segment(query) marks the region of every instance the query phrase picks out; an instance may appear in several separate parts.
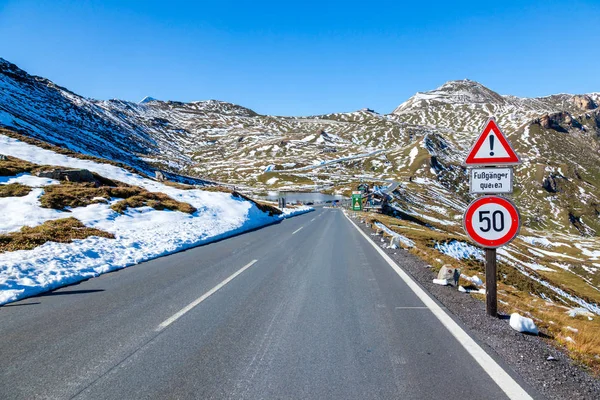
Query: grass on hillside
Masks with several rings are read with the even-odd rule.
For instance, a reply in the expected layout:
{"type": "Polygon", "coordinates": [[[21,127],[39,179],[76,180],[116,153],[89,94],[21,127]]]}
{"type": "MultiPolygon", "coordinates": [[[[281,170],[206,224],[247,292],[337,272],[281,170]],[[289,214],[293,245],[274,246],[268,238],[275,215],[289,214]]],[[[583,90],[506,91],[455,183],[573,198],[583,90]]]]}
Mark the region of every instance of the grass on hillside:
{"type": "Polygon", "coordinates": [[[39,246],[47,242],[69,243],[77,239],[83,239],[92,236],[96,236],[114,239],[114,235],[98,229],[86,227],[77,219],[71,217],[62,219],[47,221],[41,225],[34,227],[22,227],[20,231],[0,235],[0,253],[5,252],[21,250],[29,250],[39,246]]]}
{"type": "MultiPolygon", "coordinates": [[[[583,367],[600,377],[600,334],[600,317],[594,316],[591,321],[586,316],[570,317],[567,313],[571,308],[564,305],[554,292],[543,285],[525,276],[512,266],[499,262],[498,270],[499,311],[507,315],[515,312],[533,319],[540,330],[550,338],[556,346],[566,350],[571,357],[583,367]],[[543,296],[554,301],[542,300],[543,296]]],[[[461,273],[470,276],[477,274],[485,282],[484,263],[476,259],[457,260],[440,252],[433,248],[435,243],[452,240],[464,241],[464,238],[450,232],[435,231],[411,222],[397,219],[387,215],[359,212],[359,216],[369,223],[377,221],[382,223],[392,230],[413,240],[416,245],[408,250],[432,266],[432,279],[441,266],[448,264],[461,269],[461,273]]],[[[585,296],[595,293],[588,287],[582,290],[585,283],[580,279],[576,283],[576,276],[567,271],[559,270],[554,273],[539,271],[528,271],[533,275],[543,279],[587,301],[597,302],[599,295],[593,297],[585,296]],[[560,284],[566,273],[572,275],[565,281],[569,286],[560,284]]],[[[458,283],[464,287],[468,287],[473,283],[462,278],[458,283]]],[[[483,301],[485,296],[470,294],[483,301]]],[[[372,225],[373,230],[378,229],[372,225]]]]}
{"type": "Polygon", "coordinates": [[[247,201],[254,203],[260,211],[270,214],[268,215],[270,216],[278,215],[283,214],[281,210],[274,206],[265,202],[261,202],[253,199],[242,194],[238,192],[233,192],[232,195],[237,198],[241,198],[247,201]]]}
{"type": "Polygon", "coordinates": [[[112,205],[111,204],[111,209],[119,213],[123,213],[128,207],[135,208],[145,206],[151,207],[157,210],[167,210],[178,211],[190,214],[196,213],[197,209],[189,204],[175,200],[163,193],[157,192],[148,192],[143,190],[136,194],[126,198],[112,205]]]}
{"type": "Polygon", "coordinates": [[[126,185],[115,187],[95,187],[95,185],[90,183],[61,182],[59,185],[50,185],[46,187],[43,194],[40,198],[40,203],[42,207],[60,210],[67,208],[84,207],[91,204],[110,200],[111,197],[126,198],[137,195],[144,190],[140,188],[127,186],[126,185]]]}
{"type": "Polygon", "coordinates": [[[25,196],[30,193],[31,189],[30,187],[23,185],[19,183],[11,183],[13,184],[0,185],[0,198],[5,197],[21,197],[25,196]]]}
{"type": "MultiPolygon", "coordinates": [[[[67,155],[67,156],[79,159],[88,160],[103,164],[108,164],[120,167],[129,171],[146,177],[145,174],[131,167],[124,164],[107,159],[97,157],[76,152],[66,148],[53,145],[38,139],[36,139],[21,133],[15,130],[2,127],[0,127],[0,134],[10,137],[46,150],[50,150],[59,154],[67,155]]],[[[0,169],[0,175],[4,175],[2,173],[0,169]]]]}
{"type": "Polygon", "coordinates": [[[84,207],[91,204],[108,201],[112,198],[119,198],[124,199],[110,206],[114,211],[122,213],[129,207],[136,207],[149,206],[158,210],[175,210],[187,213],[192,213],[196,212],[196,208],[187,203],[182,202],[175,200],[163,193],[159,193],[149,192],[139,187],[130,186],[122,183],[117,183],[121,186],[105,186],[97,187],[91,183],[62,182],[57,185],[51,185],[46,187],[44,193],[40,198],[40,203],[42,207],[62,210],[66,208],[84,207]]]}

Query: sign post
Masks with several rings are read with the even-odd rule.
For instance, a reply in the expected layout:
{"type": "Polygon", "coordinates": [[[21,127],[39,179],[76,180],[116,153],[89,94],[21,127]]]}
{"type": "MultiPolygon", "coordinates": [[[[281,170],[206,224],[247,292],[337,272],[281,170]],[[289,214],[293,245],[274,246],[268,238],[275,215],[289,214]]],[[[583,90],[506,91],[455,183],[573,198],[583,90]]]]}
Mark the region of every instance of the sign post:
{"type": "Polygon", "coordinates": [[[360,192],[352,192],[352,210],[355,211],[361,211],[362,209],[362,193],[360,192]]]}
{"type": "Polygon", "coordinates": [[[489,316],[497,317],[497,259],[496,248],[507,244],[517,236],[520,228],[520,217],[516,206],[508,199],[490,194],[510,194],[513,190],[513,170],[511,166],[520,163],[519,158],[492,117],[488,122],[466,158],[465,164],[469,167],[470,194],[485,194],[475,200],[468,206],[463,219],[464,229],[470,238],[485,249],[486,303],[486,311],[489,316]]]}

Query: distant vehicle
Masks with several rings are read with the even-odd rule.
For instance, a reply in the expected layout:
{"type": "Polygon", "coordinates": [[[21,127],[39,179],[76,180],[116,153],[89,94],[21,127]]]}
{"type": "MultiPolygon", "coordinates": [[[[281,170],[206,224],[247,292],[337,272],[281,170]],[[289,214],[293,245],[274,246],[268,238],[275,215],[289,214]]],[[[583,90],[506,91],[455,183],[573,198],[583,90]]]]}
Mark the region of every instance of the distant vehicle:
{"type": "Polygon", "coordinates": [[[305,205],[314,205],[314,202],[306,202],[305,205]]]}

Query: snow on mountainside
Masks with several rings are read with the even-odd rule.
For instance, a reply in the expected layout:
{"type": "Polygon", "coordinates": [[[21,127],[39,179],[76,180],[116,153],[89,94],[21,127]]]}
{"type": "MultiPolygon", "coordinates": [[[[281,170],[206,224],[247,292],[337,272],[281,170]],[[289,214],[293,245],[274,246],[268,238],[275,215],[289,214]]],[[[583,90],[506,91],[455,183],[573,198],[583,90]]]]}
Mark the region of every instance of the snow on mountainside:
{"type": "Polygon", "coordinates": [[[23,226],[36,227],[47,221],[73,217],[82,222],[85,226],[113,234],[114,238],[92,236],[69,243],[48,242],[29,250],[0,252],[0,305],[8,302],[135,264],[147,260],[226,237],[269,224],[296,214],[307,212],[310,208],[285,209],[282,215],[271,215],[260,210],[254,203],[228,193],[197,190],[184,190],[145,178],[116,166],[66,156],[0,135],[0,150],[3,154],[40,165],[62,166],[72,168],[84,168],[105,178],[142,188],[154,193],[163,193],[178,201],[189,204],[198,210],[193,213],[155,209],[149,206],[128,208],[121,214],[110,207],[121,199],[95,202],[83,207],[71,207],[60,210],[43,207],[39,202],[46,186],[61,184],[56,180],[36,177],[23,172],[16,177],[0,176],[0,186],[17,183],[36,188],[24,197],[0,197],[0,210],[11,213],[0,221],[0,235],[19,231],[23,226]]]}
{"type": "Polygon", "coordinates": [[[171,101],[149,100],[138,104],[119,100],[100,101],[83,98],[43,78],[31,76],[3,59],[0,63],[0,124],[20,130],[25,134],[78,151],[122,162],[149,174],[158,169],[195,177],[249,187],[263,191],[274,189],[311,189],[317,186],[333,191],[348,192],[359,179],[402,182],[406,190],[422,190],[418,182],[436,181],[448,191],[446,201],[453,204],[466,204],[472,197],[468,194],[466,171],[462,165],[466,153],[485,122],[491,116],[495,117],[524,162],[517,170],[516,200],[522,208],[525,224],[538,229],[552,229],[585,235],[594,234],[600,229],[597,213],[600,208],[600,171],[598,93],[583,95],[562,94],[538,98],[521,98],[501,95],[476,82],[466,80],[448,82],[437,89],[417,94],[399,106],[392,114],[382,115],[366,110],[306,117],[282,117],[262,115],[242,106],[215,100],[186,103],[171,101]]]}

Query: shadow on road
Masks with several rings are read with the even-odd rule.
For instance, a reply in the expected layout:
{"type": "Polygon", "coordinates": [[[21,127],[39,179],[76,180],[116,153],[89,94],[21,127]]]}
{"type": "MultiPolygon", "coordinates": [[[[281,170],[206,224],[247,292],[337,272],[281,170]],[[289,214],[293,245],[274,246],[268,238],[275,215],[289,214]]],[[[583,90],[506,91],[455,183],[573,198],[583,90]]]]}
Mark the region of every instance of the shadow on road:
{"type": "Polygon", "coordinates": [[[7,304],[0,306],[0,308],[7,307],[15,307],[24,306],[33,305],[42,304],[39,302],[33,302],[33,303],[15,304],[7,304]]]}
{"type": "Polygon", "coordinates": [[[65,295],[82,294],[99,292],[103,292],[105,290],[103,289],[91,289],[89,290],[71,290],[53,291],[40,294],[34,297],[54,296],[59,295],[65,295]]]}

